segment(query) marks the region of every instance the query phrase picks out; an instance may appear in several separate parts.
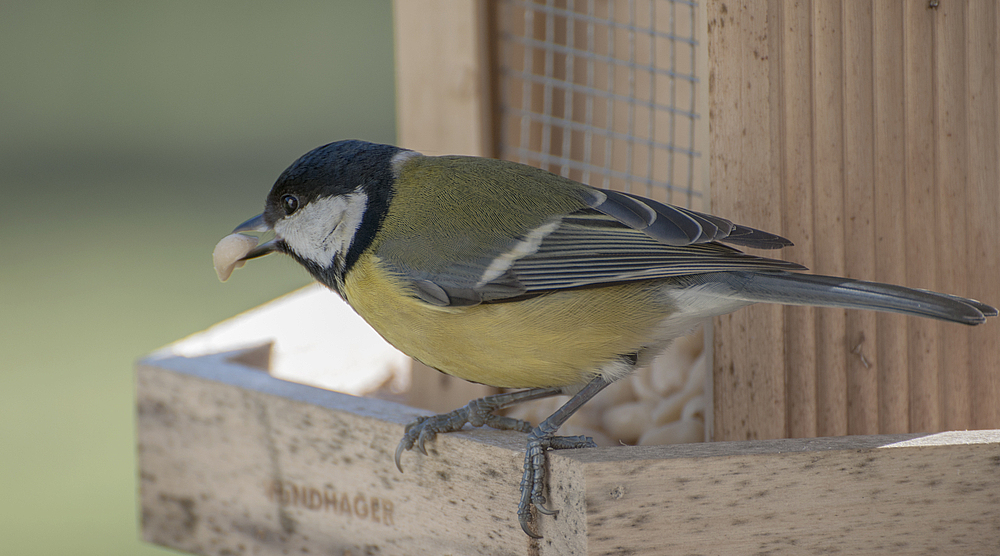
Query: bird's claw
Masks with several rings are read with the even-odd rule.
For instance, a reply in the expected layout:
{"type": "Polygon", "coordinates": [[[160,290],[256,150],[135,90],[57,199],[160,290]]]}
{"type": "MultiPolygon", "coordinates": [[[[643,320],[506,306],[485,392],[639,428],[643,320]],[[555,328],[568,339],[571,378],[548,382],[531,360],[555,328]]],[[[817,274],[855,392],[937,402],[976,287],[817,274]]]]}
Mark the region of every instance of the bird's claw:
{"type": "Polygon", "coordinates": [[[590,437],[582,436],[562,437],[540,434],[535,430],[529,436],[525,452],[524,469],[520,486],[520,499],[517,511],[518,519],[522,529],[527,535],[533,538],[542,538],[533,531],[531,525],[532,521],[531,508],[534,507],[538,513],[545,515],[557,515],[559,511],[545,507],[547,500],[543,493],[545,481],[545,452],[550,449],[554,450],[596,447],[596,443],[590,437]]]}
{"type": "Polygon", "coordinates": [[[445,414],[419,417],[405,427],[403,437],[397,447],[394,458],[397,467],[402,473],[401,460],[402,453],[416,447],[424,456],[428,455],[425,445],[428,441],[433,441],[439,433],[453,432],[462,429],[467,422],[476,427],[485,425],[498,430],[513,430],[527,433],[532,430],[531,425],[525,421],[508,417],[495,415],[491,412],[501,407],[489,398],[472,400],[468,405],[445,414]]]}
{"type": "MultiPolygon", "coordinates": [[[[419,417],[405,427],[403,436],[395,452],[395,464],[401,472],[401,455],[415,447],[426,456],[425,443],[435,439],[438,433],[458,431],[467,423],[477,427],[485,425],[498,430],[512,430],[528,433],[523,472],[520,488],[520,499],[517,512],[521,527],[526,534],[534,538],[542,538],[532,531],[532,507],[541,515],[557,515],[559,511],[545,507],[547,501],[543,493],[545,482],[545,451],[552,450],[583,448],[596,446],[592,438],[581,436],[560,437],[553,434],[569,414],[555,414],[535,429],[526,421],[504,416],[493,415],[493,411],[506,407],[513,403],[550,396],[557,393],[558,389],[535,389],[514,393],[504,393],[472,401],[466,406],[445,414],[419,417]],[[553,420],[558,415],[560,419],[553,420]]],[[[601,387],[607,384],[594,382],[601,387]]]]}
{"type": "Polygon", "coordinates": [[[468,407],[463,407],[446,414],[419,417],[405,427],[403,437],[396,448],[394,460],[398,469],[402,473],[401,460],[402,453],[416,447],[424,456],[429,455],[424,444],[435,439],[438,433],[450,432],[459,430],[469,421],[468,414],[468,407]]]}

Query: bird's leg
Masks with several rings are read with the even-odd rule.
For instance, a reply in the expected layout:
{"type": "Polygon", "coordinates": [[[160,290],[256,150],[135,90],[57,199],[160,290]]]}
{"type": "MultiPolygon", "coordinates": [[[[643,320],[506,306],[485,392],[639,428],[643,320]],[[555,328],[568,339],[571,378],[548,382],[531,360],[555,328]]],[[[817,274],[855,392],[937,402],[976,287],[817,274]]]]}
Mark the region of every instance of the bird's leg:
{"type": "Polygon", "coordinates": [[[404,435],[395,451],[395,462],[398,469],[402,471],[400,461],[402,453],[416,446],[422,454],[427,455],[424,445],[428,440],[433,440],[438,433],[445,433],[459,430],[467,423],[477,427],[485,425],[498,430],[513,430],[528,433],[532,431],[531,424],[525,421],[508,417],[494,415],[493,411],[505,408],[518,403],[554,396],[561,393],[562,388],[534,388],[520,391],[497,394],[473,400],[465,406],[445,414],[420,417],[406,426],[404,435]]]}
{"type": "Polygon", "coordinates": [[[584,404],[592,398],[610,383],[598,375],[562,406],[529,433],[527,443],[524,464],[524,470],[520,486],[520,500],[517,511],[520,524],[526,534],[535,538],[542,538],[532,531],[529,525],[531,518],[530,506],[534,505],[538,512],[547,515],[553,515],[559,512],[545,507],[546,499],[543,493],[545,478],[545,452],[550,449],[555,450],[595,447],[594,439],[584,436],[558,437],[553,434],[584,404]]]}

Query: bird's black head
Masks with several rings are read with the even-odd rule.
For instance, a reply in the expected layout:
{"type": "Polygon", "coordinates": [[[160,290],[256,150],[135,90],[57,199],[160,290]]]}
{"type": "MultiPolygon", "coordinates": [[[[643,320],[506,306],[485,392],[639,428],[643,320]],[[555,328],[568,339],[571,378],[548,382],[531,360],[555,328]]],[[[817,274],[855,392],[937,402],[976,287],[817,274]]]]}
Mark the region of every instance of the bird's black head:
{"type": "Polygon", "coordinates": [[[339,196],[355,192],[363,187],[370,196],[373,189],[390,187],[392,179],[391,159],[402,150],[394,146],[355,140],[345,140],[332,143],[316,148],[302,156],[279,175],[265,202],[264,220],[271,228],[279,220],[308,205],[319,198],[339,196]]]}
{"type": "Polygon", "coordinates": [[[373,240],[385,217],[394,189],[393,160],[398,154],[411,152],[393,146],[354,140],[345,140],[321,146],[300,157],[279,176],[266,199],[264,213],[241,226],[235,231],[275,231],[275,239],[259,247],[245,258],[250,258],[276,251],[285,252],[303,264],[317,280],[339,291],[344,275],[373,240]]]}

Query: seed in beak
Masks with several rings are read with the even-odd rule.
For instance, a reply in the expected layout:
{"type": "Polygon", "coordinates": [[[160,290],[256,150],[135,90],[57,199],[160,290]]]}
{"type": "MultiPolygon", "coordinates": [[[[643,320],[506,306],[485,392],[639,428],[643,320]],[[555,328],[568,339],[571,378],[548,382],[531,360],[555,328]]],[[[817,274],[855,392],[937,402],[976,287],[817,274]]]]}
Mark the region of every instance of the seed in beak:
{"type": "Polygon", "coordinates": [[[218,242],[213,252],[213,264],[220,281],[225,282],[236,268],[242,267],[246,261],[242,259],[257,246],[258,238],[241,234],[235,233],[227,236],[218,242]]]}

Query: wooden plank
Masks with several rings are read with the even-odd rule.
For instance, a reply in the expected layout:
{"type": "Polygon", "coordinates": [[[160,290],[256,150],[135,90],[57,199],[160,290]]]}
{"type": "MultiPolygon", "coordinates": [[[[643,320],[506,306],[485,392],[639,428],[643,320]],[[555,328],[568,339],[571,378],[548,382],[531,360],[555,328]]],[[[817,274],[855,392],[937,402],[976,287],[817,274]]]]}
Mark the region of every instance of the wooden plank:
{"type": "Polygon", "coordinates": [[[753,554],[921,554],[994,555],[1000,543],[1000,466],[1000,434],[996,430],[919,436],[913,435],[853,437],[831,439],[731,442],[621,450],[606,449],[573,451],[554,455],[549,462],[553,477],[554,507],[564,507],[562,491],[567,499],[579,496],[580,481],[585,481],[588,542],[587,553],[748,555],[753,554]]]}
{"type": "MultiPolygon", "coordinates": [[[[760,227],[765,205],[782,206],[782,227],[770,228],[800,245],[786,250],[789,258],[810,264],[815,272],[888,282],[979,298],[996,305],[1000,283],[995,225],[998,217],[998,133],[997,19],[995,5],[976,1],[943,3],[936,8],[920,2],[812,0],[798,3],[710,3],[712,198],[715,212],[760,227]],[[756,118],[767,118],[771,137],[763,142],[760,128],[748,126],[756,118]],[[802,94],[811,83],[811,109],[804,124],[802,94]],[[769,163],[773,171],[754,173],[745,161],[751,152],[758,169],[769,163]],[[801,175],[811,162],[811,190],[802,186],[801,175]],[[811,27],[810,47],[804,49],[800,35],[805,27],[811,27]],[[768,93],[751,105],[741,103],[762,91],[768,93]],[[767,178],[780,182],[778,190],[760,181],[767,178]],[[749,59],[771,57],[754,68],[749,59]],[[742,111],[738,116],[724,111],[731,106],[742,111]]],[[[716,433],[737,433],[716,438],[756,437],[748,429],[761,402],[784,410],[788,435],[926,431],[1000,425],[1000,342],[993,322],[974,329],[940,322],[860,311],[815,310],[814,325],[801,309],[784,310],[780,344],[768,334],[777,321],[745,310],[756,325],[751,327],[738,316],[720,319],[715,341],[716,433]],[[772,400],[774,374],[765,374],[764,399],[729,411],[721,405],[750,395],[727,391],[758,383],[760,371],[741,362],[766,360],[759,350],[784,348],[785,400],[772,400]],[[758,330],[756,323],[764,324],[753,348],[729,336],[758,330]]],[[[772,423],[760,429],[772,433],[772,423]]]]}
{"type": "MultiPolygon", "coordinates": [[[[777,33],[777,21],[773,15],[779,4],[775,1],[730,5],[721,1],[711,1],[707,6],[710,67],[709,75],[711,132],[711,200],[713,212],[751,226],[781,232],[780,204],[773,201],[780,198],[780,121],[775,110],[778,97],[769,91],[770,76],[778,72],[779,56],[771,54],[781,50],[768,40],[777,33]]],[[[715,320],[713,379],[715,414],[713,437],[719,439],[777,438],[785,434],[783,318],[780,307],[763,305],[750,307],[715,320]]]]}
{"type": "MultiPolygon", "coordinates": [[[[1000,244],[995,224],[1000,221],[1000,93],[998,83],[1000,76],[1000,11],[993,0],[975,0],[970,2],[967,14],[967,53],[969,147],[967,192],[969,197],[969,274],[971,278],[968,294],[976,298],[1000,302],[1000,244]]],[[[975,371],[972,377],[972,428],[987,428],[992,423],[1000,423],[1000,348],[996,333],[980,326],[969,334],[970,364],[975,371]]]]}
{"type": "MultiPolygon", "coordinates": [[[[812,56],[815,62],[811,78],[814,94],[812,118],[815,165],[813,175],[815,234],[814,247],[816,254],[811,269],[818,274],[841,275],[845,274],[844,233],[845,222],[843,184],[844,175],[843,68],[843,8],[839,2],[816,1],[813,8],[814,32],[812,56]]],[[[847,363],[845,310],[828,308],[815,311],[817,341],[813,372],[816,376],[817,415],[814,436],[833,436],[847,434],[847,363]]],[[[811,372],[803,366],[796,365],[791,372],[811,372]]]]}
{"type": "MultiPolygon", "coordinates": [[[[873,141],[872,6],[871,1],[852,1],[844,3],[844,133],[844,203],[846,216],[843,243],[851,248],[845,250],[845,270],[848,277],[860,279],[874,279],[875,263],[873,141]]],[[[848,434],[873,434],[878,432],[878,403],[875,314],[869,311],[847,311],[846,319],[848,400],[848,434]]]]}
{"type": "Polygon", "coordinates": [[[430,457],[404,454],[404,474],[395,469],[392,454],[406,423],[421,413],[417,410],[384,401],[359,398],[275,379],[266,373],[229,362],[226,353],[195,358],[153,359],[140,364],[136,371],[142,532],[147,541],[198,554],[443,554],[522,554],[528,544],[515,516],[524,437],[488,431],[477,432],[476,450],[466,451],[465,433],[445,435],[429,447],[430,457]]]}
{"type": "MultiPolygon", "coordinates": [[[[813,89],[811,80],[793,78],[811,74],[812,6],[812,2],[792,3],[781,3],[779,19],[785,34],[781,43],[779,92],[783,109],[781,113],[781,136],[785,142],[780,152],[781,166],[781,187],[786,193],[781,196],[782,228],[786,236],[795,238],[795,246],[785,249],[783,256],[808,267],[815,267],[814,249],[813,150],[813,89]]],[[[787,400],[785,437],[816,436],[816,328],[815,309],[807,307],[789,307],[784,310],[784,350],[786,377],[785,393],[787,400]]]]}
{"type": "MultiPolygon", "coordinates": [[[[966,276],[967,260],[966,238],[968,233],[966,211],[968,204],[966,193],[968,153],[966,86],[965,2],[946,2],[937,9],[934,20],[935,59],[935,178],[936,222],[934,239],[937,262],[937,287],[946,292],[968,292],[966,276]]],[[[941,346],[938,376],[942,415],[942,427],[948,429],[965,429],[971,426],[971,384],[968,333],[959,327],[941,325],[941,346]]]]}
{"type": "Polygon", "coordinates": [[[391,458],[404,424],[420,412],[395,403],[349,396],[276,379],[258,369],[234,363],[240,352],[192,357],[153,357],[140,362],[136,370],[138,455],[143,536],[148,541],[196,554],[607,554],[710,553],[714,554],[843,552],[873,554],[989,554],[1000,542],[1000,431],[745,442],[724,442],[652,447],[606,448],[549,453],[550,506],[561,511],[557,517],[540,517],[541,541],[531,541],[520,531],[515,514],[524,435],[479,429],[443,435],[428,445],[429,455],[404,454],[404,473],[397,472],[391,458]]]}
{"type": "Polygon", "coordinates": [[[428,154],[463,154],[490,157],[493,153],[492,91],[489,56],[489,37],[488,8],[483,0],[394,0],[396,89],[397,93],[397,135],[399,144],[428,154]]]}
{"type": "MultiPolygon", "coordinates": [[[[926,232],[935,220],[934,184],[934,48],[933,21],[935,14],[920,2],[903,2],[904,19],[905,157],[906,234],[920,234],[925,237],[919,241],[906,241],[907,276],[906,285],[934,290],[939,288],[936,276],[937,258],[931,255],[926,232]]],[[[921,319],[909,319],[908,326],[909,395],[910,401],[909,419],[911,431],[931,431],[942,429],[939,389],[937,378],[940,347],[939,323],[921,319]]]]}
{"type": "MultiPolygon", "coordinates": [[[[905,103],[903,49],[903,3],[875,2],[873,6],[874,46],[874,179],[875,243],[875,281],[904,285],[906,279],[906,268],[911,262],[906,260],[905,174],[899,170],[905,167],[905,103]]],[[[879,433],[891,434],[909,432],[909,363],[907,345],[907,318],[901,315],[878,313],[876,317],[876,348],[879,433]]]]}

